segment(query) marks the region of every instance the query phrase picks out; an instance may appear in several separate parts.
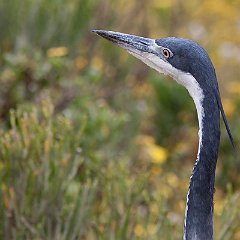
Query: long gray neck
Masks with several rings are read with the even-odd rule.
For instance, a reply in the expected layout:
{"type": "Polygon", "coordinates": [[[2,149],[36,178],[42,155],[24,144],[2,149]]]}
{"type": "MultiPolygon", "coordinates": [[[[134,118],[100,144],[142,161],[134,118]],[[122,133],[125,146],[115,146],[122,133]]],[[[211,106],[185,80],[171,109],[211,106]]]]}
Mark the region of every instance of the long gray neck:
{"type": "Polygon", "coordinates": [[[213,240],[213,201],[215,177],[215,172],[217,160],[220,137],[220,117],[218,105],[215,96],[207,92],[202,91],[203,95],[202,99],[199,101],[193,97],[197,109],[199,124],[199,145],[198,154],[190,181],[189,191],[188,192],[185,216],[184,235],[184,240],[213,240]]]}

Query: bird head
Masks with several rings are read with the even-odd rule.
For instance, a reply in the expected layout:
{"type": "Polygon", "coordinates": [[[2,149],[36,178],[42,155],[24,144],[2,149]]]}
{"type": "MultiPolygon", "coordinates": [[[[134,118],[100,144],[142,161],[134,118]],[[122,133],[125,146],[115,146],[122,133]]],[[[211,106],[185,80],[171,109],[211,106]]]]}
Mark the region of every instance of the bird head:
{"type": "Polygon", "coordinates": [[[205,106],[208,105],[209,101],[214,102],[218,105],[218,108],[221,113],[230,139],[233,147],[236,148],[233,139],[224,111],[221,100],[216,76],[214,67],[207,53],[200,45],[193,41],[187,39],[172,37],[157,39],[153,39],[117,32],[101,30],[92,30],[97,34],[106,39],[120,46],[152,68],[163,74],[171,76],[175,80],[186,88],[193,99],[195,103],[197,110],[200,128],[205,113],[203,104],[204,98],[209,100],[205,101],[205,106]]]}
{"type": "Polygon", "coordinates": [[[217,81],[210,82],[209,79],[216,79],[215,75],[215,71],[207,52],[198,44],[190,40],[172,37],[167,38],[155,39],[146,38],[133,35],[110,31],[98,30],[94,30],[92,31],[112,42],[127,50],[131,54],[142,61],[146,64],[159,72],[170,76],[179,83],[187,88],[191,94],[190,90],[192,83],[190,80],[189,76],[191,76],[198,82],[200,87],[211,91],[212,88],[217,89],[217,81]]]}

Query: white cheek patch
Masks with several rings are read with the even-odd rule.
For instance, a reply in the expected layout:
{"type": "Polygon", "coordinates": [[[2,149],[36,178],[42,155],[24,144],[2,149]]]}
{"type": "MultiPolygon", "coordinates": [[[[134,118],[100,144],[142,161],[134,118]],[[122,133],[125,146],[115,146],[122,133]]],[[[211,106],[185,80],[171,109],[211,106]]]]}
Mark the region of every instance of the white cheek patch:
{"type": "Polygon", "coordinates": [[[169,63],[165,62],[155,55],[151,53],[144,52],[144,53],[137,50],[134,50],[134,52],[130,50],[128,50],[128,52],[145,63],[145,64],[159,72],[165,75],[170,75],[168,76],[174,77],[173,75],[177,74],[177,69],[172,67],[169,63]]]}

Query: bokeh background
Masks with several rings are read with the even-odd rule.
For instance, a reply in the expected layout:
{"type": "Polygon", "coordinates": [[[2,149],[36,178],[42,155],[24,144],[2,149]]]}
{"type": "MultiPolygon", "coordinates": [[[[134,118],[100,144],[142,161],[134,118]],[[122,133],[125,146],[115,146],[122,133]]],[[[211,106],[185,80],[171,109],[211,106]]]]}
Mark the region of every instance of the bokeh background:
{"type": "MultiPolygon", "coordinates": [[[[175,36],[193,39],[207,49],[216,68],[224,106],[234,137],[239,149],[240,118],[240,0],[234,0],[71,0],[10,0],[0,0],[0,217],[0,239],[51,239],[55,240],[90,239],[150,239],[182,239],[185,203],[189,179],[196,155],[198,144],[198,126],[195,108],[191,99],[185,89],[169,78],[161,76],[122,50],[91,33],[91,29],[103,29],[119,31],[155,38],[175,36]]],[[[216,176],[215,211],[214,219],[216,240],[240,240],[240,163],[234,153],[223,125],[221,143],[216,176]]]]}

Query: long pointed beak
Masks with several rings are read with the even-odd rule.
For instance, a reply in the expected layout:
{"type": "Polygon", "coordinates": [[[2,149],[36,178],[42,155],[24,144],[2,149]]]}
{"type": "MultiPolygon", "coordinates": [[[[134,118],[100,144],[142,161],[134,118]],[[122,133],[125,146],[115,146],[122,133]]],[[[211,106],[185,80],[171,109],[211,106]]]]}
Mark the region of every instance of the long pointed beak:
{"type": "Polygon", "coordinates": [[[101,30],[93,30],[93,32],[110,41],[125,49],[132,55],[139,59],[146,64],[157,71],[166,75],[169,75],[176,79],[176,71],[172,68],[171,64],[167,62],[166,58],[163,54],[165,49],[163,46],[159,46],[154,39],[146,38],[128,34],[117,32],[101,30]]]}
{"type": "Polygon", "coordinates": [[[146,38],[124,33],[110,31],[100,30],[93,30],[91,31],[106,39],[128,50],[129,51],[134,53],[139,52],[143,53],[143,52],[156,54],[158,46],[156,44],[154,39],[146,38]]]}

